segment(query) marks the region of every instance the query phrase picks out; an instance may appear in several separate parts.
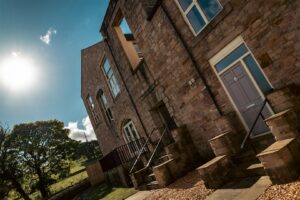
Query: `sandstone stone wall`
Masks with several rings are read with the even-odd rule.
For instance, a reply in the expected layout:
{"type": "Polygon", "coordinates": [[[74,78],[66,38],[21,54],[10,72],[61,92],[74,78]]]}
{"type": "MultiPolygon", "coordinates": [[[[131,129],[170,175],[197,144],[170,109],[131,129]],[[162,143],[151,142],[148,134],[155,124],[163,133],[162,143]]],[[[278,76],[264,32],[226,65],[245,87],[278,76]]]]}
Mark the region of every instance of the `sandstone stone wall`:
{"type": "MultiPolygon", "coordinates": [[[[238,36],[242,36],[248,46],[258,61],[269,80],[275,89],[291,83],[300,84],[300,62],[299,58],[300,52],[300,1],[284,0],[274,0],[270,1],[260,0],[241,1],[237,0],[220,0],[224,10],[199,34],[194,36],[182,16],[174,0],[161,1],[171,18],[171,22],[160,5],[149,22],[148,20],[149,8],[145,9],[145,1],[111,0],[100,31],[111,47],[126,83],[148,132],[157,126],[157,118],[151,110],[156,101],[163,101],[174,118],[178,126],[186,125],[201,156],[209,157],[213,154],[207,141],[220,134],[215,122],[221,116],[216,107],[197,71],[188,52],[179,36],[181,36],[195,59],[197,65],[203,73],[221,110],[224,115],[232,115],[235,111],[215,73],[209,63],[209,59],[238,36]],[[141,68],[133,71],[121,45],[114,28],[114,21],[120,13],[124,15],[144,56],[148,76],[151,77],[149,84],[141,75],[141,68]],[[173,22],[179,33],[174,30],[173,22]]],[[[123,87],[120,96],[114,102],[113,112],[122,118],[130,116],[134,119],[136,114],[129,108],[124,107],[131,107],[123,87]]],[[[118,137],[106,136],[108,129],[97,131],[100,143],[102,135],[110,143],[118,144],[118,137]]],[[[142,132],[138,120],[134,120],[140,131],[142,132]]],[[[236,118],[233,123],[241,124],[236,118]]],[[[87,50],[83,53],[89,56],[87,50]]],[[[91,68],[90,74],[94,73],[91,68]]],[[[108,51],[106,47],[103,51],[108,51]]]]}

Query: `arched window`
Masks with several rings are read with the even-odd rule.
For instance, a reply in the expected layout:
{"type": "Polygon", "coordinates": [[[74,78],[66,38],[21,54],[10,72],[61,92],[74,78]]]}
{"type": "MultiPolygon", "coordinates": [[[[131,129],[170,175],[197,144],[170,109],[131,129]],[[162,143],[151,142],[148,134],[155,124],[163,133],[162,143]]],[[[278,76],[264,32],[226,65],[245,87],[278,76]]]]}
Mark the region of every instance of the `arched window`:
{"type": "Polygon", "coordinates": [[[114,120],[113,117],[110,107],[109,107],[107,99],[103,91],[103,90],[100,89],[98,92],[97,97],[98,103],[100,104],[104,111],[108,121],[110,123],[114,120]]]}

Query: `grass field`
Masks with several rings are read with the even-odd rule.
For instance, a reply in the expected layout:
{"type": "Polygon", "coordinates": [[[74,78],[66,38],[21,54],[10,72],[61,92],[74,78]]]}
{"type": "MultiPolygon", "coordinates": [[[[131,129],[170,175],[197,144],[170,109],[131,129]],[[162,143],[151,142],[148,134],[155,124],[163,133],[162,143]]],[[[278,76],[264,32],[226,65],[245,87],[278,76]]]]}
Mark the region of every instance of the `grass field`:
{"type": "MultiPolygon", "coordinates": [[[[86,171],[84,171],[78,174],[59,181],[57,183],[53,184],[49,187],[50,191],[52,194],[64,189],[77,183],[78,183],[88,177],[86,171]]],[[[81,159],[77,161],[72,161],[71,165],[70,174],[71,174],[85,168],[81,163],[85,160],[81,159]]],[[[11,191],[9,194],[8,199],[16,199],[18,198],[18,194],[14,191],[11,191]]],[[[41,199],[40,197],[40,193],[38,192],[36,192],[32,194],[31,193],[30,198],[34,200],[41,199]]]]}
{"type": "Polygon", "coordinates": [[[125,199],[130,196],[137,192],[134,188],[114,188],[110,187],[105,184],[101,184],[91,188],[86,191],[76,199],[81,200],[85,199],[92,200],[121,200],[125,199]]]}

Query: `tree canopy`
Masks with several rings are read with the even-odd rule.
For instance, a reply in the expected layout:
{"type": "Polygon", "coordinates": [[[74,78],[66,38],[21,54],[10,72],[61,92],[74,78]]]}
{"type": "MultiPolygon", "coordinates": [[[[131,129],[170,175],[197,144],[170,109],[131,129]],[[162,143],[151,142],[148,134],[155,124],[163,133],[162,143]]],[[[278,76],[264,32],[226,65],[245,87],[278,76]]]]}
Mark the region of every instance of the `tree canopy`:
{"type": "Polygon", "coordinates": [[[74,160],[74,158],[78,157],[79,142],[68,138],[69,130],[64,128],[64,123],[57,120],[51,120],[49,121],[39,121],[30,123],[26,123],[17,125],[11,130],[7,128],[0,123],[0,199],[4,198],[12,188],[16,190],[24,200],[30,200],[29,194],[38,190],[40,191],[43,199],[47,199],[50,194],[48,186],[69,175],[70,171],[70,160],[74,160]]]}

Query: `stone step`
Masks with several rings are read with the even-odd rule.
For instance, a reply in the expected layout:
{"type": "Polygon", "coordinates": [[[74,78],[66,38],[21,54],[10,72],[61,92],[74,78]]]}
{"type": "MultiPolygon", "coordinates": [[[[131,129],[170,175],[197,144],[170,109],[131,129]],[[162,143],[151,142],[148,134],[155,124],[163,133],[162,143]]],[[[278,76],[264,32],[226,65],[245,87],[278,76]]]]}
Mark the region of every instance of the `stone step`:
{"type": "Polygon", "coordinates": [[[265,172],[262,164],[256,161],[257,162],[244,163],[237,165],[235,165],[229,173],[229,177],[232,178],[239,178],[254,177],[265,176],[266,174],[265,172]]]}
{"type": "Polygon", "coordinates": [[[149,183],[155,181],[156,180],[155,177],[154,173],[149,174],[148,177],[147,175],[145,179],[147,183],[148,182],[149,183]]]}
{"type": "Polygon", "coordinates": [[[165,162],[169,160],[169,155],[164,155],[162,156],[157,159],[160,164],[165,162]]]}
{"type": "Polygon", "coordinates": [[[165,153],[161,153],[161,155],[160,155],[156,158],[154,158],[152,165],[152,166],[156,166],[161,164],[169,160],[169,155],[165,153]]]}
{"type": "Polygon", "coordinates": [[[263,163],[255,163],[251,165],[246,169],[247,171],[247,173],[248,175],[253,177],[258,176],[265,176],[266,174],[266,173],[262,164],[263,163]]]}
{"type": "Polygon", "coordinates": [[[151,182],[147,184],[146,183],[147,190],[150,190],[159,189],[160,187],[157,181],[153,181],[151,182]]]}

